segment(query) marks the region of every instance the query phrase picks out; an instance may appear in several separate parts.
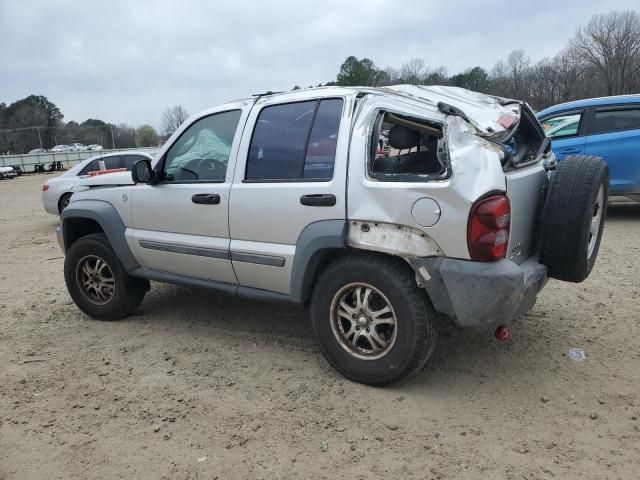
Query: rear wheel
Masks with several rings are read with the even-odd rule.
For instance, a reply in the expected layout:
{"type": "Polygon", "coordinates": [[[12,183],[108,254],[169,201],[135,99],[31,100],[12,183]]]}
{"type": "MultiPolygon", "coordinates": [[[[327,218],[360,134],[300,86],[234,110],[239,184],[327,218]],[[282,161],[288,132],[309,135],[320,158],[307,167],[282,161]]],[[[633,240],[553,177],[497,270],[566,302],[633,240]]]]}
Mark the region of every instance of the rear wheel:
{"type": "Polygon", "coordinates": [[[64,193],[59,200],[58,204],[58,208],[60,214],[63,210],[69,206],[70,200],[72,194],[70,193],[64,193]]]}
{"type": "Polygon", "coordinates": [[[116,320],[128,315],[138,307],[149,288],[149,281],[132,277],[128,275],[110,245],[105,235],[100,233],[82,237],[73,244],[65,257],[64,271],[66,285],[71,297],[79,308],[90,317],[101,320],[116,320]]]}
{"type": "Polygon", "coordinates": [[[579,155],[568,157],[559,163],[557,169],[552,177],[544,208],[541,235],[541,262],[548,267],[549,276],[561,280],[579,283],[586,279],[590,273],[596,260],[603,231],[608,199],[609,178],[608,165],[599,157],[579,155]]]}
{"type": "Polygon", "coordinates": [[[402,260],[374,254],[354,254],[338,260],[323,271],[316,281],[312,298],[311,313],[313,328],[320,350],[331,365],[350,380],[372,385],[384,385],[394,383],[422,368],[434,350],[437,336],[435,321],[436,316],[424,291],[417,286],[414,273],[402,260]]]}

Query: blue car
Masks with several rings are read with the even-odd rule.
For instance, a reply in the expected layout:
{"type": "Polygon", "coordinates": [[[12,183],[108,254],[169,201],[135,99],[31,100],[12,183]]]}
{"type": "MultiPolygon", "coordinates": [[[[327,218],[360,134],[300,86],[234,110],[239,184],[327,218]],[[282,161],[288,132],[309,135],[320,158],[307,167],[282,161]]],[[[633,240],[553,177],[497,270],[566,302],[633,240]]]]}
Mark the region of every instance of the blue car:
{"type": "Polygon", "coordinates": [[[559,161],[569,155],[578,155],[582,154],[600,156],[608,163],[610,171],[610,196],[625,196],[640,202],[640,95],[626,95],[574,101],[550,107],[536,114],[548,137],[552,138],[552,148],[559,161]]]}

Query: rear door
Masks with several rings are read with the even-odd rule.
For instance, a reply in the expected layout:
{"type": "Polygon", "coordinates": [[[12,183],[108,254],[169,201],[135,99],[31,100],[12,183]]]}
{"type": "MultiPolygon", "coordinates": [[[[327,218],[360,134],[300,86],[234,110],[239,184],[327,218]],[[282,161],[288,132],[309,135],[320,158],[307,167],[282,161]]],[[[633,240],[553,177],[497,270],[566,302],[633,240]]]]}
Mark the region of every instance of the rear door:
{"type": "Polygon", "coordinates": [[[640,105],[636,104],[629,105],[600,107],[595,109],[593,120],[586,142],[585,152],[590,155],[600,156],[608,163],[610,171],[610,194],[619,194],[640,193],[640,105]]]}
{"type": "Polygon", "coordinates": [[[353,107],[348,98],[323,98],[282,103],[279,98],[263,98],[257,102],[251,113],[240,149],[231,194],[229,220],[231,240],[231,256],[234,270],[241,285],[286,294],[290,294],[290,277],[298,239],[305,228],[312,223],[324,220],[345,220],[346,164],[351,113],[353,107]]]}
{"type": "Polygon", "coordinates": [[[555,113],[540,120],[547,136],[552,139],[553,152],[560,161],[569,155],[585,154],[586,134],[585,109],[579,109],[555,113]]]}

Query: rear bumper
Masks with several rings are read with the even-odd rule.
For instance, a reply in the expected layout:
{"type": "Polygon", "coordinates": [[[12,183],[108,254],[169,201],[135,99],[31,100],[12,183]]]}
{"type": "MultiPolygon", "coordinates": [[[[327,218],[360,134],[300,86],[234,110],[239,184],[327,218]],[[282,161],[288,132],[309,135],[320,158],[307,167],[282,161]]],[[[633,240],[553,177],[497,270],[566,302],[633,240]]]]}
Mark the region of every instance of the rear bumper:
{"type": "Polygon", "coordinates": [[[418,277],[425,287],[436,310],[446,314],[459,326],[477,328],[493,328],[507,323],[530,310],[534,306],[537,295],[547,282],[547,268],[532,257],[519,265],[510,260],[505,259],[490,263],[485,263],[446,258],[415,258],[411,263],[418,277]]]}

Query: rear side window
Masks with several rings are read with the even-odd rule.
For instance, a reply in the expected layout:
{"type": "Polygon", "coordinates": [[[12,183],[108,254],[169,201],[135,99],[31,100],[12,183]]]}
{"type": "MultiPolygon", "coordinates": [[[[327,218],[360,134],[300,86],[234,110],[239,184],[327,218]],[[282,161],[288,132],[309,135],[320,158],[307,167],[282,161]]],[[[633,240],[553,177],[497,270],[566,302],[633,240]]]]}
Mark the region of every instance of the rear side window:
{"type": "MultiPolygon", "coordinates": [[[[106,170],[113,169],[122,168],[122,156],[116,155],[116,156],[105,157],[103,158],[106,170]]],[[[77,175],[87,175],[91,172],[100,170],[99,161],[101,159],[96,159],[91,162],[81,170],[81,172],[77,175]]]]}
{"type": "Polygon", "coordinates": [[[565,113],[544,119],[541,123],[547,137],[552,138],[556,138],[574,136],[578,134],[579,129],[582,116],[582,112],[573,112],[569,113],[565,113]]]}
{"type": "Polygon", "coordinates": [[[78,175],[87,175],[92,171],[99,170],[98,160],[94,160],[88,164],[82,169],[78,175]]]}
{"type": "Polygon", "coordinates": [[[253,134],[249,151],[245,179],[249,181],[266,181],[327,180],[333,177],[337,139],[343,102],[341,99],[326,99],[270,106],[264,108],[260,113],[253,134]]]}
{"type": "Polygon", "coordinates": [[[593,132],[594,134],[637,129],[640,129],[640,107],[633,108],[603,109],[597,109],[595,113],[595,118],[593,132]]]}

